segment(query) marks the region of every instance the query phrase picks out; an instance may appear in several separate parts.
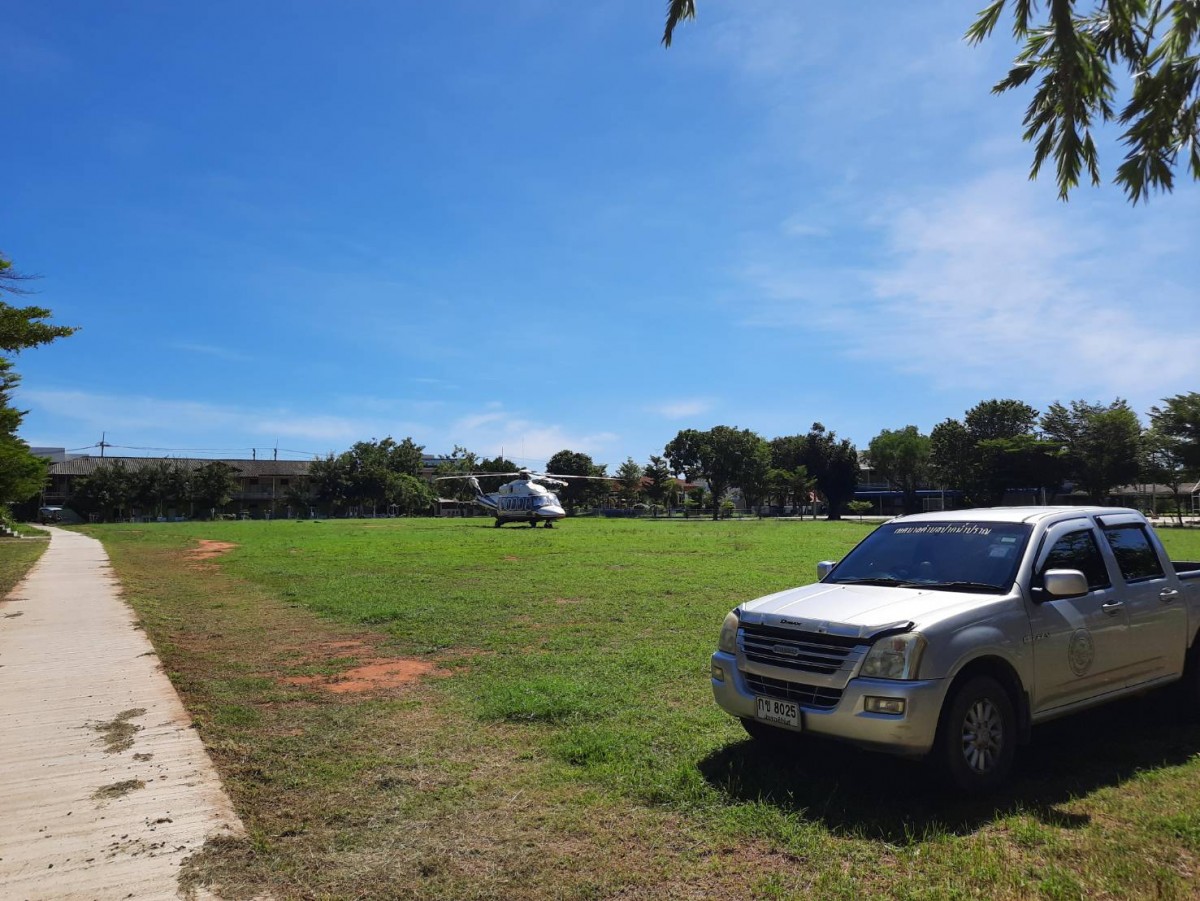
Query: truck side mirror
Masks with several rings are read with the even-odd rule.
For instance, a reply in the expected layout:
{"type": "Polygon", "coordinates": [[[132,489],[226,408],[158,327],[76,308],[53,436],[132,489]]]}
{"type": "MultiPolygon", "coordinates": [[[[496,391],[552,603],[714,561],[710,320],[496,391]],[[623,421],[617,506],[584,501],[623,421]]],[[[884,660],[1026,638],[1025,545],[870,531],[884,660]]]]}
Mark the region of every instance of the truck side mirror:
{"type": "Polygon", "coordinates": [[[1045,572],[1043,578],[1043,586],[1047,594],[1054,598],[1065,598],[1081,596],[1088,593],[1089,587],[1085,576],[1080,570],[1066,569],[1052,569],[1045,572]]]}
{"type": "Polygon", "coordinates": [[[822,561],[817,564],[818,581],[822,581],[833,571],[837,564],[833,561],[822,561]]]}

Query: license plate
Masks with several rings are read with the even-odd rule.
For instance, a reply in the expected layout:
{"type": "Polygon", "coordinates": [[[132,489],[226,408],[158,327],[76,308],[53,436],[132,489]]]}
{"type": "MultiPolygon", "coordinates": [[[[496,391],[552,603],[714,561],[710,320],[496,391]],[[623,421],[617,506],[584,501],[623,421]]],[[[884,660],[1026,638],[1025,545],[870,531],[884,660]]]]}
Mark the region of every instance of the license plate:
{"type": "Polygon", "coordinates": [[[766,697],[757,697],[756,718],[762,721],[790,726],[797,729],[801,728],[800,712],[797,704],[793,702],[766,697]]]}

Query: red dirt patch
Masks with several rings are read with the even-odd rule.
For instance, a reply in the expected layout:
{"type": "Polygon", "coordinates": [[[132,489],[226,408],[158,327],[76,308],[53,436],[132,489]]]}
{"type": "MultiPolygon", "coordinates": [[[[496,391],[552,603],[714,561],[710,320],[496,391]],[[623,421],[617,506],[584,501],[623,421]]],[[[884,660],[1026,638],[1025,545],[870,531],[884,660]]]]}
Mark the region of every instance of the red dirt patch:
{"type": "Polygon", "coordinates": [[[200,539],[195,547],[185,552],[185,557],[190,560],[197,561],[209,560],[227,553],[238,546],[234,543],[200,539]]]}
{"type": "MultiPolygon", "coordinates": [[[[372,660],[332,676],[302,676],[288,677],[282,680],[285,684],[321,688],[332,693],[349,693],[382,690],[410,684],[427,675],[448,676],[448,671],[438,669],[432,662],[414,659],[392,658],[372,660]]],[[[353,642],[338,642],[337,644],[353,644],[353,642]]]]}

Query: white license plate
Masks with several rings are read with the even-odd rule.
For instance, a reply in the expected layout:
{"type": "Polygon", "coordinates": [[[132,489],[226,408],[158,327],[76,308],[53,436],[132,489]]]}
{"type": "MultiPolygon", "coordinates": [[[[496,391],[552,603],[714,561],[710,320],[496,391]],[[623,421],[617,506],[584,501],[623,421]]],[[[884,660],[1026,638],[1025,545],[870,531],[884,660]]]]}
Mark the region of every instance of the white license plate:
{"type": "Polygon", "coordinates": [[[762,721],[786,725],[797,729],[801,728],[800,712],[797,703],[768,697],[757,697],[756,718],[762,721]]]}

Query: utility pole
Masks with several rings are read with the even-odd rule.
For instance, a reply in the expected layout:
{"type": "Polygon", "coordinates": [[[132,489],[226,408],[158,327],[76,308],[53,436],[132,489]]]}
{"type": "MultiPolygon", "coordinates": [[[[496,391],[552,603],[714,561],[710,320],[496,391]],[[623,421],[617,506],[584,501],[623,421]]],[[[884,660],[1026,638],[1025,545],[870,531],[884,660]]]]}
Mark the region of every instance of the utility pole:
{"type": "Polygon", "coordinates": [[[100,455],[102,459],[105,457],[105,447],[111,446],[106,441],[106,432],[102,432],[102,438],[98,445],[100,449],[100,455]]]}

